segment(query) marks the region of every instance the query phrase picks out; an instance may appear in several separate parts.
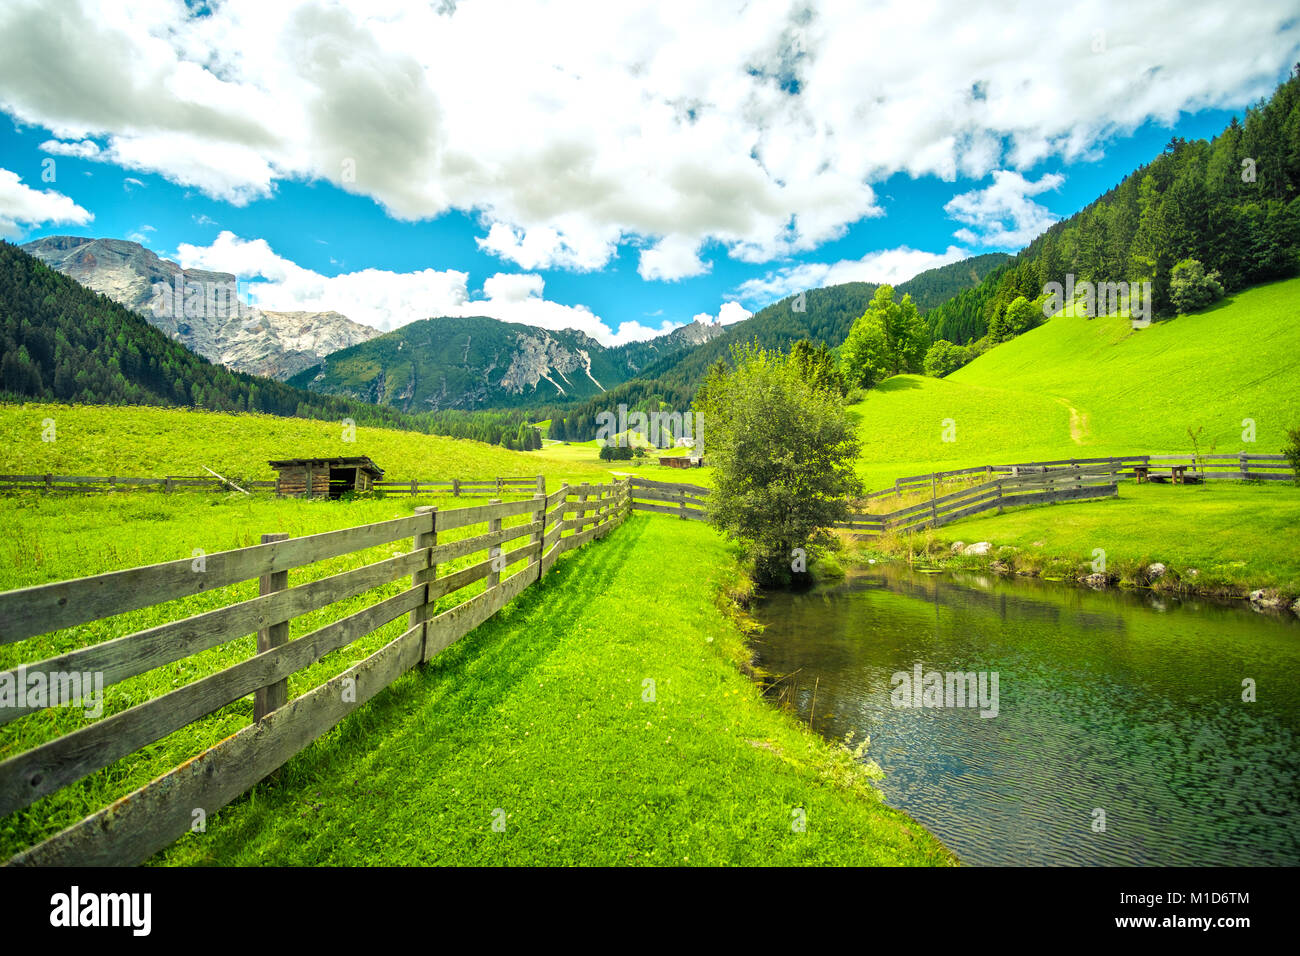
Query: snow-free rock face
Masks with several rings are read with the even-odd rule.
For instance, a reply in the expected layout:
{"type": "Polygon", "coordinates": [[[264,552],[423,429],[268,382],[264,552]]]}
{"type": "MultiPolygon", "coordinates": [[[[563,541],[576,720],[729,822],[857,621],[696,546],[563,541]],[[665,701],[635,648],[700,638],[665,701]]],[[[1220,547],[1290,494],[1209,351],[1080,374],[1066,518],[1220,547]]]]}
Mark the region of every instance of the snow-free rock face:
{"type": "Polygon", "coordinates": [[[1167,572],[1167,568],[1165,564],[1160,562],[1155,562],[1148,566],[1146,570],[1148,576],[1151,580],[1155,580],[1164,576],[1167,572]]]}
{"type": "Polygon", "coordinates": [[[242,301],[234,274],[182,268],[139,244],[125,240],[56,236],[28,242],[22,248],[56,270],[137,313],[199,355],[239,371],[285,380],[301,370],[319,364],[326,355],[378,336],[380,331],[357,323],[336,312],[280,312],[259,310],[242,301]]]}
{"type": "Polygon", "coordinates": [[[992,550],[992,543],[984,541],[974,543],[966,546],[963,550],[962,554],[980,556],[989,554],[992,550]]]}
{"type": "MultiPolygon", "coordinates": [[[[509,366],[497,385],[509,395],[518,395],[535,390],[540,380],[545,379],[563,396],[588,393],[593,384],[598,391],[605,391],[605,386],[592,374],[591,348],[580,348],[565,344],[543,330],[534,333],[521,333],[517,335],[509,366]]],[[[589,344],[599,350],[599,344],[592,340],[589,344]]]]}

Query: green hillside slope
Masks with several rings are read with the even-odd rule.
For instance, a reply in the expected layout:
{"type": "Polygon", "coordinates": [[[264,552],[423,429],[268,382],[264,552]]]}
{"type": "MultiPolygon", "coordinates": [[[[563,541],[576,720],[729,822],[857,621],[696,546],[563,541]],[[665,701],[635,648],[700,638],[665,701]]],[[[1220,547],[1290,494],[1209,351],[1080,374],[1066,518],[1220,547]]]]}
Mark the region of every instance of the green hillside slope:
{"type": "Polygon", "coordinates": [[[1287,280],[1244,291],[1204,311],[1134,330],[1126,318],[1061,315],[984,355],[944,380],[902,375],[889,380],[855,407],[864,444],[862,474],[871,486],[886,484],[898,475],[981,464],[1129,453],[1187,453],[1193,450],[1186,429],[1199,429],[1202,451],[1277,453],[1289,427],[1300,425],[1300,328],[1300,280],[1287,280]],[[1256,441],[1243,442],[1244,419],[1254,420],[1256,441]],[[943,441],[945,419],[951,419],[950,441],[943,441]]]}
{"type": "Polygon", "coordinates": [[[261,415],[143,407],[74,406],[51,404],[0,404],[0,473],[117,476],[203,475],[205,465],[232,479],[271,479],[276,475],[266,462],[283,458],[367,455],[386,471],[386,478],[432,480],[546,474],[549,480],[608,481],[608,470],[568,458],[553,459],[542,452],[517,452],[480,442],[391,429],[356,426],[354,441],[346,441],[340,423],[261,415]],[[55,441],[41,440],[46,418],[55,422],[55,441]]]}

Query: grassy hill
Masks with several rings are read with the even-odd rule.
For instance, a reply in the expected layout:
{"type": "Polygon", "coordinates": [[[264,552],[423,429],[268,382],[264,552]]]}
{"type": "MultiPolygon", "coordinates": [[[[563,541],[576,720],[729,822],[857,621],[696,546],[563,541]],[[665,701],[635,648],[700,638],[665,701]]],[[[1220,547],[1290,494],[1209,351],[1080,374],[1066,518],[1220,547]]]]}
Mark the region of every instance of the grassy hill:
{"type": "Polygon", "coordinates": [[[354,441],[344,442],[341,424],[257,414],[240,414],[146,407],[33,404],[0,404],[0,473],[147,476],[202,474],[205,465],[234,480],[274,478],[267,460],[290,457],[368,455],[392,478],[439,479],[547,474],[548,480],[599,481],[609,476],[599,464],[549,456],[544,452],[516,452],[480,442],[391,429],[357,426],[354,441]],[[42,442],[42,422],[48,418],[55,421],[56,441],[42,442]]]}
{"type": "Polygon", "coordinates": [[[891,378],[855,407],[865,448],[860,473],[872,488],[890,483],[896,476],[981,464],[1129,453],[1189,453],[1193,449],[1186,430],[1199,428],[1202,451],[1276,453],[1285,439],[1285,428],[1300,426],[1300,330],[1295,320],[1300,308],[1299,278],[1255,287],[1199,312],[1134,330],[1128,320],[1117,316],[1090,319],[1065,313],[987,353],[943,380],[910,375],[891,378]],[[1243,418],[1255,421],[1256,442],[1242,442],[1243,418]],[[944,419],[955,423],[955,441],[943,442],[944,419]]]}

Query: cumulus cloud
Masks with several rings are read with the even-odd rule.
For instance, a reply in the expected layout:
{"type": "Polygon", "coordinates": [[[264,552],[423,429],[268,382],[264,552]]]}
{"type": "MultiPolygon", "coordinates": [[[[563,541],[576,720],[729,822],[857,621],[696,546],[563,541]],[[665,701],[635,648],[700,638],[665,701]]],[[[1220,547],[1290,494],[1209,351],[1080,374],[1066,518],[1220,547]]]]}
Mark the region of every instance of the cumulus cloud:
{"type": "Polygon", "coordinates": [[[9,170],[0,168],[0,238],[11,239],[19,237],[30,228],[46,224],[55,225],[71,224],[83,225],[92,221],[94,217],[90,212],[78,205],[70,198],[53,190],[40,191],[23,184],[21,177],[9,170]]]}
{"type": "Polygon", "coordinates": [[[1027,244],[1058,219],[1049,209],[1027,197],[1059,188],[1065,177],[1059,174],[1045,174],[1036,181],[1030,181],[1015,171],[999,170],[993,173],[993,185],[957,195],[943,207],[950,217],[971,227],[958,230],[954,235],[959,241],[969,244],[1014,250],[1027,244]]]}
{"type": "Polygon", "coordinates": [[[269,311],[337,311],[356,321],[389,331],[416,320],[445,316],[481,316],[553,330],[576,329],[607,345],[670,332],[671,324],[645,335],[636,323],[626,323],[613,334],[599,317],[584,305],[570,306],[544,298],[545,281],[541,275],[498,273],[484,280],[482,297],[470,296],[468,272],[428,269],[406,273],[371,268],[329,277],[306,268],[276,253],[264,239],[246,240],[224,230],[210,246],[181,244],[176,255],[182,267],[232,273],[249,281],[248,289],[254,305],[269,311]]]}
{"type": "Polygon", "coordinates": [[[624,321],[620,325],[616,333],[603,343],[607,345],[620,345],[635,341],[643,341],[661,336],[672,331],[680,326],[665,320],[657,329],[635,321],[624,321]]]}
{"type": "MultiPolygon", "coordinates": [[[[766,262],[812,250],[862,218],[882,214],[871,186],[892,174],[984,177],[996,171],[1023,171],[1052,156],[1075,160],[1147,121],[1172,122],[1182,110],[1239,105],[1267,93],[1300,50],[1300,23],[1289,0],[1226,6],[1216,0],[1186,0],[1173,24],[1164,5],[1091,0],[1085,8],[1006,11],[1001,5],[928,3],[756,0],[741,5],[572,2],[562,12],[524,0],[418,6],[383,0],[356,6],[229,0],[195,15],[177,0],[142,0],[127,7],[76,0],[10,0],[0,10],[0,108],[22,123],[40,125],[64,143],[50,148],[157,175],[237,205],[272,195],[280,181],[325,181],[378,202],[394,217],[416,221],[458,208],[483,222],[482,248],[521,269],[599,269],[625,240],[642,246],[642,275],[671,281],[708,268],[691,251],[711,242],[743,262],[766,262]]],[[[983,211],[958,204],[973,237],[998,243],[983,211]]],[[[1011,218],[1000,233],[1018,237],[1024,229],[1011,218]]]]}
{"type": "Polygon", "coordinates": [[[924,271],[961,260],[971,254],[959,246],[950,246],[942,254],[902,247],[868,253],[859,259],[838,261],[833,263],[801,263],[770,272],[763,276],[742,283],[736,290],[737,295],[745,301],[757,304],[766,304],[800,291],[857,281],[897,285],[924,271]]]}
{"type": "Polygon", "coordinates": [[[645,280],[675,280],[703,274],[709,271],[710,266],[699,258],[699,243],[686,237],[668,236],[651,248],[641,251],[637,273],[645,280]]]}
{"type": "Polygon", "coordinates": [[[97,159],[101,152],[98,144],[91,140],[64,142],[56,140],[47,140],[40,145],[41,151],[58,156],[67,156],[84,159],[97,159]]]}
{"type": "Polygon", "coordinates": [[[738,302],[733,300],[724,302],[716,315],[704,311],[694,316],[692,320],[708,324],[730,325],[750,317],[753,313],[746,309],[738,302]]]}

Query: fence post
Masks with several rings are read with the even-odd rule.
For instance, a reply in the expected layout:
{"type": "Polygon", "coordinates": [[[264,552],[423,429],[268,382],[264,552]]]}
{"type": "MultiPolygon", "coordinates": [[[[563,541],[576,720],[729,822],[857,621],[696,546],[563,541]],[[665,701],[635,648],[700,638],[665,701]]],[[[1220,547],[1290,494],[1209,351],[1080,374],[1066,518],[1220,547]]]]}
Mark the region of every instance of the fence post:
{"type": "Polygon", "coordinates": [[[495,480],[496,480],[496,492],[495,492],[498,496],[502,494],[502,478],[498,475],[495,480]]]}
{"type": "MultiPolygon", "coordinates": [[[[424,567],[417,569],[412,576],[412,587],[419,587],[423,589],[423,596],[419,605],[410,612],[408,628],[425,625],[429,617],[430,609],[428,600],[429,584],[437,578],[437,565],[430,560],[425,563],[424,567]]],[[[437,519],[437,508],[429,506],[417,506],[413,512],[417,515],[429,515],[428,531],[418,533],[414,538],[414,551],[435,547],[437,543],[436,523],[437,519]]],[[[424,646],[428,627],[422,627],[420,661],[426,661],[424,646]]]]}
{"type": "Polygon", "coordinates": [[[570,493],[568,482],[561,482],[561,489],[562,494],[560,502],[562,506],[560,513],[559,525],[560,525],[557,537],[557,543],[563,538],[564,534],[563,523],[564,525],[567,504],[570,493]]]}
{"type": "Polygon", "coordinates": [[[537,474],[537,481],[536,492],[544,496],[546,493],[546,482],[544,474],[537,474]]]}
{"type": "MultiPolygon", "coordinates": [[[[260,721],[264,716],[287,704],[288,684],[287,677],[256,690],[254,696],[254,722],[260,721]]],[[[259,630],[257,636],[257,650],[259,654],[285,644],[289,637],[289,621],[284,621],[259,630]]],[[[275,593],[286,589],[288,584],[288,570],[261,575],[259,581],[259,596],[275,593]]],[[[289,539],[288,533],[268,533],[261,536],[262,544],[289,539]]]]}
{"type": "Polygon", "coordinates": [[[459,480],[455,478],[451,480],[453,497],[459,497],[459,480]]]}
{"type": "Polygon", "coordinates": [[[684,488],[678,492],[679,510],[679,520],[687,520],[686,505],[686,494],[684,488]]]}
{"type": "Polygon", "coordinates": [[[410,488],[411,496],[417,496],[417,480],[412,478],[410,488]]]}
{"type": "Polygon", "coordinates": [[[535,556],[530,559],[537,562],[539,567],[538,576],[539,581],[541,577],[541,562],[544,551],[544,541],[546,506],[546,497],[544,493],[539,491],[533,497],[538,510],[533,515],[534,522],[540,525],[538,529],[531,537],[530,544],[535,546],[535,556]]]}
{"type": "MultiPolygon", "coordinates": [[[[580,485],[579,492],[579,505],[585,508],[589,495],[589,482],[584,482],[580,485]]],[[[574,533],[579,534],[585,529],[587,512],[584,510],[577,512],[577,526],[574,533]]]]}
{"type": "MultiPolygon", "coordinates": [[[[500,572],[493,568],[487,576],[485,588],[490,589],[498,586],[500,579],[500,572]]],[[[488,525],[489,533],[502,531],[502,518],[489,518],[488,525]]],[[[499,545],[489,548],[489,557],[494,563],[498,555],[504,555],[503,546],[499,545]]],[[[489,501],[490,505],[501,504],[501,499],[494,498],[489,501]]]]}
{"type": "Polygon", "coordinates": [[[53,477],[51,473],[47,473],[44,478],[46,490],[52,490],[52,481],[53,477]]]}
{"type": "MultiPolygon", "coordinates": [[[[171,493],[173,489],[173,479],[169,477],[164,480],[164,493],[171,493]]],[[[277,494],[279,481],[277,477],[276,485],[277,494]]]]}
{"type": "Polygon", "coordinates": [[[1244,451],[1240,453],[1239,466],[1242,480],[1247,480],[1249,477],[1249,466],[1246,453],[1244,451]]]}

